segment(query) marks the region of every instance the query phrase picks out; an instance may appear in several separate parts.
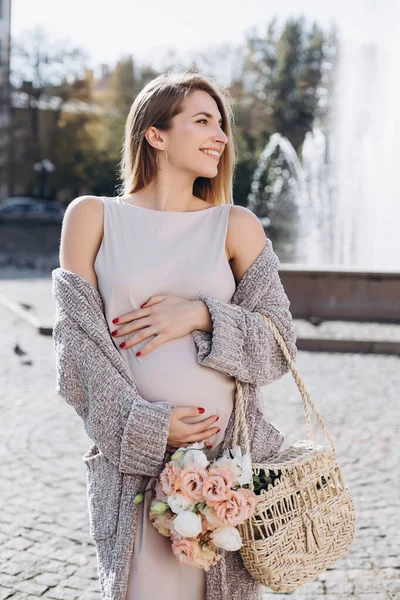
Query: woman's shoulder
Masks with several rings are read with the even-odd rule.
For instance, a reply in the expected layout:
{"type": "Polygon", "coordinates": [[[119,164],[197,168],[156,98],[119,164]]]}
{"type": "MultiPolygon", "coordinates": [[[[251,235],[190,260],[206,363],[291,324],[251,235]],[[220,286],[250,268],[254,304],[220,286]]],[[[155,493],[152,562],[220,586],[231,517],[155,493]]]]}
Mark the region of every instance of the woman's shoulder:
{"type": "Polygon", "coordinates": [[[92,210],[99,210],[99,207],[103,205],[103,196],[87,195],[83,195],[73,199],[67,206],[66,213],[77,212],[83,213],[88,212],[92,210]]]}
{"type": "Polygon", "coordinates": [[[93,266],[103,235],[103,203],[101,197],[85,195],[75,198],[68,206],[64,214],[62,224],[59,256],[60,254],[60,266],[65,269],[78,274],[85,278],[96,287],[96,276],[93,266]]]}
{"type": "Polygon", "coordinates": [[[245,207],[237,205],[233,205],[230,212],[228,232],[227,233],[227,244],[229,249],[230,263],[236,281],[240,281],[244,274],[260,255],[266,244],[266,236],[262,225],[258,218],[252,211],[245,207]]]}

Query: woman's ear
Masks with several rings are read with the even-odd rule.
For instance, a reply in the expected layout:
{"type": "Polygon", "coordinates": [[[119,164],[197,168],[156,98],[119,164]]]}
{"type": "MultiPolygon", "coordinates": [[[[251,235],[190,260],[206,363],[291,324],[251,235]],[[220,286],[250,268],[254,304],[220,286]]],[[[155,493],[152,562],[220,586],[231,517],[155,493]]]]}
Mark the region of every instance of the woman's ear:
{"type": "Polygon", "coordinates": [[[159,132],[157,128],[156,128],[152,126],[147,129],[145,133],[145,137],[148,143],[153,147],[159,150],[163,150],[164,142],[164,141],[159,132]]]}

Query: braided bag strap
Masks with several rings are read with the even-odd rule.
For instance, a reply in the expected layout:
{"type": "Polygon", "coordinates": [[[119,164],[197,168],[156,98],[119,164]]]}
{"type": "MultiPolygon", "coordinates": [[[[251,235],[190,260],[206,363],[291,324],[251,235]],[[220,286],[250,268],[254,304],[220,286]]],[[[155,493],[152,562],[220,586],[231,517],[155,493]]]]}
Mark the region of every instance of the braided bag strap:
{"type": "MultiPolygon", "coordinates": [[[[326,428],[323,419],[313,403],[301,377],[296,368],[295,364],[291,358],[286,344],[278,329],[272,320],[259,312],[254,312],[262,318],[263,318],[267,325],[271,330],[286,359],[302,398],[304,412],[307,424],[309,439],[313,441],[313,435],[312,426],[309,409],[310,408],[316,417],[319,424],[323,432],[330,444],[332,450],[335,454],[335,448],[334,443],[326,428]]],[[[248,430],[245,415],[245,410],[243,396],[242,384],[236,378],[235,411],[235,416],[233,438],[233,445],[237,445],[239,429],[241,430],[243,445],[245,452],[249,453],[249,445],[248,430]]]]}

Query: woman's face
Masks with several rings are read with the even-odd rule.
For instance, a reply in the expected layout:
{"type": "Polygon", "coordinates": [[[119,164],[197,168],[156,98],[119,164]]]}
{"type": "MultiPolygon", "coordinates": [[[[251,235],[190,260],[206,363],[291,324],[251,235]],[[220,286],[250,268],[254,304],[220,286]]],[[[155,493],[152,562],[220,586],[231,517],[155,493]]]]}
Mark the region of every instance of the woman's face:
{"type": "MultiPolygon", "coordinates": [[[[222,116],[215,101],[208,93],[201,90],[195,90],[186,97],[183,103],[182,112],[173,118],[171,130],[159,133],[164,141],[164,146],[167,150],[168,158],[167,168],[182,169],[195,178],[199,177],[214,178],[218,172],[218,163],[228,141],[228,137],[221,128],[222,116]],[[214,151],[212,155],[209,151],[214,151]]],[[[161,152],[159,159],[161,168],[165,168],[165,152],[161,152]]]]}

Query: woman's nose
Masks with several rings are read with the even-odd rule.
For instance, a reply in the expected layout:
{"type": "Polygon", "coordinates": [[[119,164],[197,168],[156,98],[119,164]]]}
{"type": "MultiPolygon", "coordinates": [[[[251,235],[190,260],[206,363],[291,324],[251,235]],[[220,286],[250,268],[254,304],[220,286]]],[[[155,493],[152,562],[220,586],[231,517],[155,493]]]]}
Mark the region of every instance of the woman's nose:
{"type": "Polygon", "coordinates": [[[219,143],[221,143],[224,145],[228,142],[228,138],[226,134],[221,130],[220,130],[218,131],[217,131],[214,137],[214,140],[219,143]]]}

